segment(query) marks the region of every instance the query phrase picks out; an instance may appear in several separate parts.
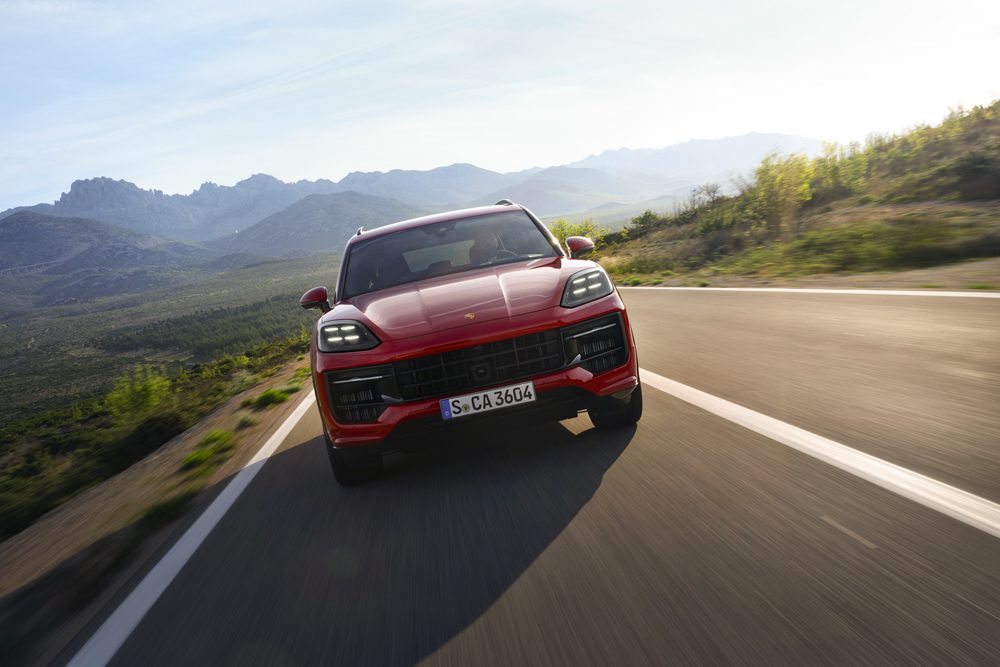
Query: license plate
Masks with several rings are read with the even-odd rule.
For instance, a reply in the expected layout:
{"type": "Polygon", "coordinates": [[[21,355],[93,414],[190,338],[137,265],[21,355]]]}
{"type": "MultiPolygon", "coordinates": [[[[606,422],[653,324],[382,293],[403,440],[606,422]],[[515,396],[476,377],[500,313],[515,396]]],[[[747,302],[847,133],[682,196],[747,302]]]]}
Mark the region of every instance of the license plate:
{"type": "Polygon", "coordinates": [[[535,391],[532,381],[440,400],[439,403],[442,416],[445,420],[482,413],[501,408],[535,401],[535,391]]]}

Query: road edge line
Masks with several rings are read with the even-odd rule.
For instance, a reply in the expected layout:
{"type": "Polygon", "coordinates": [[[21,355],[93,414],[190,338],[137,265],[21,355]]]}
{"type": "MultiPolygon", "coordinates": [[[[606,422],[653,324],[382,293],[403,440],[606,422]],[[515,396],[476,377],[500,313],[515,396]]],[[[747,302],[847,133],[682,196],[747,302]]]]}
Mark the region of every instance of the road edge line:
{"type": "Polygon", "coordinates": [[[170,549],[145,576],[67,664],[71,667],[88,667],[108,664],[146,614],[254,478],[263,466],[315,402],[315,394],[310,390],[293,411],[170,549]]]}
{"type": "Polygon", "coordinates": [[[669,286],[618,286],[618,290],[660,290],[714,292],[754,292],[800,294],[830,294],[876,296],[899,296],[1000,299],[1000,292],[992,291],[977,292],[969,291],[932,291],[898,290],[853,289],[817,288],[761,288],[739,287],[691,287],[669,286]]]}
{"type": "Polygon", "coordinates": [[[1000,539],[1000,505],[986,499],[792,425],[748,408],[659,375],[646,369],[640,369],[640,377],[645,384],[821,461],[994,536],[1000,539]]]}

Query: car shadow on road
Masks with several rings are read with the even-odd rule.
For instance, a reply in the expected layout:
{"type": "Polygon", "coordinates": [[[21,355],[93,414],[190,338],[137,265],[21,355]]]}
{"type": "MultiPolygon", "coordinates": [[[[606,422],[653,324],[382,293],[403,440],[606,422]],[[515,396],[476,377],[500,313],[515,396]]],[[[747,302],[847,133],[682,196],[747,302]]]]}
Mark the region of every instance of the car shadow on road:
{"type": "Polygon", "coordinates": [[[255,482],[143,623],[158,630],[132,636],[115,663],[174,664],[194,661],[200,664],[412,664],[433,653],[487,611],[561,533],[601,485],[603,477],[633,439],[635,428],[604,432],[582,427],[585,419],[460,442],[421,453],[389,457],[385,478],[364,486],[345,489],[334,483],[319,436],[273,456],[255,482]]]}

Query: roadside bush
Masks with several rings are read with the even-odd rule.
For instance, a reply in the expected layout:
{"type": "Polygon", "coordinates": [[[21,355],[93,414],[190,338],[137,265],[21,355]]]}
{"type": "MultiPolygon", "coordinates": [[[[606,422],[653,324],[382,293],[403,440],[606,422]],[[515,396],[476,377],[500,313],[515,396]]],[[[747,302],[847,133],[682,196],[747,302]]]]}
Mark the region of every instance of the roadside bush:
{"type": "Polygon", "coordinates": [[[138,461],[184,431],[187,427],[184,418],[175,411],[148,417],[124,437],[114,439],[101,449],[97,457],[106,475],[113,475],[138,461]]]}
{"type": "Polygon", "coordinates": [[[226,458],[235,445],[233,434],[227,431],[212,430],[196,445],[196,449],[186,456],[182,462],[181,468],[184,470],[201,469],[206,472],[226,458]]]}
{"type": "Polygon", "coordinates": [[[666,255],[639,255],[623,258],[621,259],[612,266],[608,270],[616,274],[643,273],[650,273],[664,271],[673,271],[675,267],[675,263],[673,257],[666,255]]]}
{"type": "Polygon", "coordinates": [[[923,267],[962,259],[1000,255],[1000,234],[988,231],[973,233],[932,220],[896,220],[859,223],[848,226],[810,231],[787,243],[773,243],[752,248],[721,260],[717,267],[726,273],[780,275],[797,275],[836,272],[877,271],[923,267]]]}
{"type": "Polygon", "coordinates": [[[237,428],[241,430],[249,428],[257,424],[258,420],[249,414],[243,414],[239,419],[237,424],[237,428]]]}
{"type": "Polygon", "coordinates": [[[282,403],[288,400],[289,396],[287,393],[279,389],[267,389],[253,401],[255,409],[265,409],[270,406],[282,403]]]}
{"type": "Polygon", "coordinates": [[[994,142],[994,150],[989,153],[983,152],[973,152],[956,159],[952,168],[958,182],[958,187],[962,200],[987,200],[1000,199],[1000,159],[997,155],[1000,151],[1000,142],[994,142]]]}
{"type": "Polygon", "coordinates": [[[170,388],[170,380],[159,371],[149,366],[137,365],[131,374],[120,377],[105,400],[106,406],[113,416],[119,419],[131,419],[140,418],[161,406],[169,398],[170,388]]]}
{"type": "Polygon", "coordinates": [[[181,516],[193,498],[197,495],[197,491],[189,488],[154,504],[144,511],[140,518],[140,522],[150,528],[155,528],[166,524],[181,516]]]}

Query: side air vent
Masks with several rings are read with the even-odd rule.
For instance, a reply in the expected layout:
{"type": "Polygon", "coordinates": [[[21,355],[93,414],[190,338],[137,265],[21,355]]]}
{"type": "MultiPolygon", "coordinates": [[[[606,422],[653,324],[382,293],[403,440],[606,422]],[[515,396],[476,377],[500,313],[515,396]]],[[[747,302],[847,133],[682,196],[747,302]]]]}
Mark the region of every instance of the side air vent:
{"type": "Polygon", "coordinates": [[[395,397],[398,393],[391,366],[371,366],[353,369],[334,371],[325,374],[331,408],[337,421],[344,424],[373,422],[377,421],[386,407],[386,397],[395,397]]]}
{"type": "Polygon", "coordinates": [[[567,356],[571,360],[580,357],[580,365],[595,374],[616,368],[626,363],[628,359],[628,350],[625,340],[623,323],[620,313],[614,313],[562,329],[562,335],[567,356]]]}

